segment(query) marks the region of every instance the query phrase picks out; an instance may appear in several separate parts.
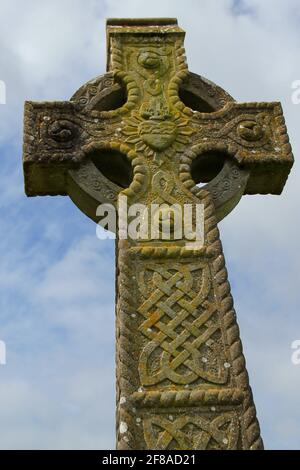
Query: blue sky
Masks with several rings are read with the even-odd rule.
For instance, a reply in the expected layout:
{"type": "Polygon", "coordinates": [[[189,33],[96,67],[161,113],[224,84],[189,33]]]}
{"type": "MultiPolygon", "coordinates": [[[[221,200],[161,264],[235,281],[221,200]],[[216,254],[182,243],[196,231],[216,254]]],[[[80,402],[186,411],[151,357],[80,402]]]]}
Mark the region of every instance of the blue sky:
{"type": "Polygon", "coordinates": [[[0,105],[0,219],[1,229],[0,250],[0,339],[7,344],[7,365],[0,365],[0,449],[31,449],[114,448],[114,245],[112,240],[100,241],[96,238],[95,225],[76,208],[67,197],[25,198],[21,161],[22,145],[22,116],[24,100],[67,100],[81,84],[105,71],[105,17],[176,16],[187,34],[185,43],[190,70],[214,81],[223,87],[239,101],[282,101],[296,162],[282,196],[246,196],[220,227],[253,392],[266,447],[276,449],[300,448],[300,409],[299,405],[300,367],[291,363],[291,342],[300,338],[299,299],[299,274],[300,258],[298,238],[299,218],[298,200],[299,170],[297,159],[300,143],[299,131],[300,106],[291,103],[292,81],[300,79],[299,49],[300,45],[300,3],[296,0],[233,1],[229,0],[151,0],[50,0],[38,1],[0,0],[1,31],[0,77],[7,85],[7,105],[0,105]]]}

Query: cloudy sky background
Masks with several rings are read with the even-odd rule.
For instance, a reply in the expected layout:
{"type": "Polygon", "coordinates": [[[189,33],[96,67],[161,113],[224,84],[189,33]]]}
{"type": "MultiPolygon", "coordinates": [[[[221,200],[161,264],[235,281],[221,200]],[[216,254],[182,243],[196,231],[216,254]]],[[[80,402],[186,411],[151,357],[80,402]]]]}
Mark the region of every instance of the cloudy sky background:
{"type": "Polygon", "coordinates": [[[300,149],[299,123],[300,106],[291,103],[292,82],[300,79],[300,4],[298,0],[168,0],[26,0],[0,0],[0,77],[7,85],[7,105],[0,105],[0,337],[7,345],[7,365],[0,365],[0,449],[39,449],[114,448],[114,241],[97,241],[94,223],[82,215],[67,197],[25,198],[21,161],[23,101],[28,100],[67,100],[81,84],[105,71],[105,17],[175,16],[187,33],[185,45],[190,70],[205,76],[222,86],[239,101],[257,101],[280,100],[283,105],[296,162],[282,196],[245,196],[232,214],[220,224],[221,233],[252,386],[265,445],[269,449],[300,449],[300,367],[291,363],[291,342],[300,338],[299,299],[299,165],[296,160],[300,149]]]}

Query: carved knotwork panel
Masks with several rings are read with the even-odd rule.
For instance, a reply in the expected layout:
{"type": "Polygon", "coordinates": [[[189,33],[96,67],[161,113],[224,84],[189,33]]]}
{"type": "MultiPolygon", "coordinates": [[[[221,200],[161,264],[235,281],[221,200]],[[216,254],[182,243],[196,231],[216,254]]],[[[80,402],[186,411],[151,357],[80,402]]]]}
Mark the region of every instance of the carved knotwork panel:
{"type": "Polygon", "coordinates": [[[143,428],[144,438],[148,449],[156,450],[236,450],[239,446],[240,433],[239,412],[236,410],[222,410],[221,412],[202,410],[202,412],[191,410],[181,410],[181,412],[170,410],[159,410],[159,413],[151,412],[145,413],[143,423],[137,418],[139,426],[143,428]]]}
{"type": "Polygon", "coordinates": [[[172,260],[165,260],[160,263],[149,262],[138,266],[138,281],[140,296],[140,302],[137,311],[142,320],[137,328],[143,337],[141,350],[138,363],[138,367],[141,385],[149,387],[157,385],[164,387],[174,384],[180,386],[194,386],[204,383],[226,385],[230,380],[229,367],[229,360],[226,356],[225,343],[219,307],[214,294],[214,286],[209,264],[205,262],[192,263],[190,259],[185,263],[172,260]]]}

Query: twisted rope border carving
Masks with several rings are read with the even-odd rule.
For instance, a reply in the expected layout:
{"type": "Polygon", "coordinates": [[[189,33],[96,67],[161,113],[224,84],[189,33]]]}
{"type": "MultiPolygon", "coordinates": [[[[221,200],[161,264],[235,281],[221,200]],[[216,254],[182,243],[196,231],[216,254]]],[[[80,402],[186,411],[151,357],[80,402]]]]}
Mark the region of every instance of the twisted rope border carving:
{"type": "Polygon", "coordinates": [[[117,296],[118,296],[116,310],[116,373],[117,405],[116,424],[117,450],[131,450],[135,449],[135,444],[134,433],[135,425],[133,415],[125,407],[121,406],[121,393],[126,391],[126,395],[131,394],[136,390],[137,386],[133,381],[134,376],[132,372],[136,366],[136,360],[134,356],[133,343],[132,339],[135,333],[131,325],[131,318],[130,314],[135,310],[134,297],[131,284],[132,272],[132,264],[126,250],[127,241],[117,241],[118,260],[116,268],[117,272],[116,278],[118,287],[117,296]],[[122,426],[128,429],[125,435],[122,431],[122,426]]]}
{"type": "Polygon", "coordinates": [[[133,404],[139,405],[141,407],[165,406],[166,407],[199,406],[200,403],[204,405],[210,405],[214,404],[219,405],[229,405],[242,403],[244,395],[242,391],[236,388],[237,389],[230,389],[216,390],[212,389],[206,390],[200,390],[172,391],[174,390],[159,392],[161,391],[139,392],[134,393],[130,398],[133,404]]]}
{"type": "Polygon", "coordinates": [[[205,226],[207,242],[215,251],[218,254],[212,264],[213,272],[217,285],[218,296],[221,303],[222,314],[221,318],[225,327],[225,334],[227,338],[231,360],[231,364],[236,385],[240,389],[244,391],[243,415],[241,422],[243,433],[246,438],[246,442],[243,442],[243,447],[252,450],[263,450],[263,442],[260,435],[260,427],[256,416],[256,412],[251,389],[249,383],[249,379],[245,364],[245,360],[239,333],[239,328],[236,321],[236,314],[233,305],[233,299],[230,292],[230,285],[228,279],[227,271],[218,229],[215,218],[214,211],[214,206],[212,202],[211,197],[207,191],[203,191],[202,195],[205,206],[205,226]]]}

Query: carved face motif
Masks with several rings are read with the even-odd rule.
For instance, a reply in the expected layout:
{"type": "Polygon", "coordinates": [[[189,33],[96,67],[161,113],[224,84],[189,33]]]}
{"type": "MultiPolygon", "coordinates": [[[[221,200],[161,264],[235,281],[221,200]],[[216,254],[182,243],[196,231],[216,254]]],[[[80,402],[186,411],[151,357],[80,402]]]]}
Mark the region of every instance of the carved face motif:
{"type": "Polygon", "coordinates": [[[173,122],[167,121],[153,121],[149,120],[141,123],[139,127],[139,133],[144,143],[154,150],[161,151],[165,150],[172,144],[175,139],[177,135],[177,126],[173,122]]]}
{"type": "Polygon", "coordinates": [[[159,68],[160,64],[160,59],[159,55],[155,52],[149,51],[144,51],[139,55],[138,60],[139,64],[143,66],[144,68],[148,69],[152,69],[159,68]]]}
{"type": "Polygon", "coordinates": [[[164,48],[161,50],[156,51],[150,50],[144,50],[138,55],[137,60],[138,65],[143,69],[142,76],[146,72],[148,72],[148,76],[156,72],[161,76],[165,74],[169,67],[169,61],[168,56],[170,53],[169,49],[164,48]]]}

